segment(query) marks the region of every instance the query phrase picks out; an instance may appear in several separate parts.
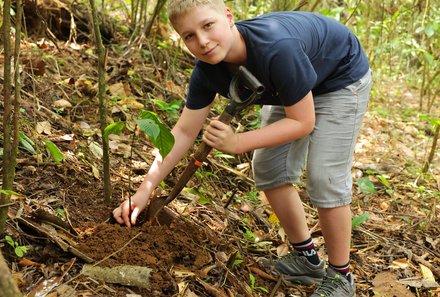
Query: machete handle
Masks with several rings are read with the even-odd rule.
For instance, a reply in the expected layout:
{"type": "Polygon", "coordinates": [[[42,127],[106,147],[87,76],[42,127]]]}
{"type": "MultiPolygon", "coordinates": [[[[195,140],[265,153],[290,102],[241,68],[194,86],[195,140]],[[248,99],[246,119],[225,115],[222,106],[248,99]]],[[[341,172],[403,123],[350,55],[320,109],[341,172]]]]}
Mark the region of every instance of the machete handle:
{"type": "Polygon", "coordinates": [[[240,78],[245,84],[248,87],[255,93],[259,95],[260,95],[264,92],[265,88],[264,87],[261,83],[247,68],[243,66],[239,66],[238,72],[237,73],[240,78]]]}
{"type": "Polygon", "coordinates": [[[226,112],[233,116],[248,106],[254,103],[259,96],[264,92],[265,88],[252,73],[247,70],[244,66],[240,66],[237,72],[232,79],[229,88],[229,92],[231,99],[229,103],[225,109],[226,112]],[[243,95],[238,92],[249,94],[249,90],[251,93],[246,98],[242,98],[243,95]]]}

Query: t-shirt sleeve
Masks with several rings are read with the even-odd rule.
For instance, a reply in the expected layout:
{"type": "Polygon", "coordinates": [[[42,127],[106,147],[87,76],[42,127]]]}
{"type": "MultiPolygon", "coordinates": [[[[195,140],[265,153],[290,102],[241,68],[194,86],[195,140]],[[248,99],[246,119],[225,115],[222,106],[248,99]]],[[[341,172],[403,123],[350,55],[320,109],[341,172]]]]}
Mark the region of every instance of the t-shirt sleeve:
{"type": "Polygon", "coordinates": [[[189,87],[186,99],[186,107],[190,109],[200,109],[205,107],[211,104],[214,99],[216,95],[215,89],[210,86],[209,80],[206,76],[204,72],[200,67],[196,66],[193,70],[190,79],[189,83],[189,87]]]}
{"type": "Polygon", "coordinates": [[[313,89],[317,80],[317,75],[309,59],[306,54],[300,41],[296,39],[285,39],[276,43],[273,47],[273,55],[269,63],[269,71],[271,79],[271,82],[275,88],[277,94],[284,106],[291,106],[299,101],[313,89]]]}

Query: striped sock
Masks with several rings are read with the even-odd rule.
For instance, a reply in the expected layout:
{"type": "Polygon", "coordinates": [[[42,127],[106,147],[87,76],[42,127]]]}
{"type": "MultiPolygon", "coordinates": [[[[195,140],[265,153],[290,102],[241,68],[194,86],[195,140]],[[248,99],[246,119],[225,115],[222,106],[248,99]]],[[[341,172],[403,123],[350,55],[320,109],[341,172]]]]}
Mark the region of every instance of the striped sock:
{"type": "Polygon", "coordinates": [[[315,246],[311,237],[310,238],[303,242],[297,243],[291,243],[293,248],[297,251],[300,256],[304,256],[309,262],[315,265],[317,265],[321,263],[321,261],[317,253],[315,246]]]}
{"type": "Polygon", "coordinates": [[[350,262],[349,262],[346,264],[341,266],[337,266],[330,263],[329,264],[330,267],[336,272],[342,275],[350,282],[352,281],[352,276],[350,268],[350,262]]]}

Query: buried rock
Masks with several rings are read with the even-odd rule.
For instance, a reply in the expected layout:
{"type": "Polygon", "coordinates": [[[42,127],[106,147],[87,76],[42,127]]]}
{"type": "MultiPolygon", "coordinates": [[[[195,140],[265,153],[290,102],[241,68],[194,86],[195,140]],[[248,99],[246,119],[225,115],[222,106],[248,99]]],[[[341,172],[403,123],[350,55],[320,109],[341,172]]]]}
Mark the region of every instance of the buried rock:
{"type": "Polygon", "coordinates": [[[149,279],[152,269],[147,267],[138,266],[124,265],[112,267],[101,267],[85,264],[82,269],[81,273],[97,280],[109,283],[115,283],[129,286],[133,286],[141,288],[148,288],[150,283],[149,279]]]}

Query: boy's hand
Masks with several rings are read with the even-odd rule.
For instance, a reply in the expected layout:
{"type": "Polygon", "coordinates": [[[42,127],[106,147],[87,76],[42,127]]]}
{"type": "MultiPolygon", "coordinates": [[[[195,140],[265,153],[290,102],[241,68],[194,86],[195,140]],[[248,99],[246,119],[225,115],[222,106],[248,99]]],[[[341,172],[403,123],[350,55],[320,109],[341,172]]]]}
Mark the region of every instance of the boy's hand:
{"type": "Polygon", "coordinates": [[[119,224],[124,224],[128,227],[136,224],[136,220],[139,214],[146,206],[148,201],[143,194],[139,192],[135,194],[131,197],[131,206],[132,210],[130,219],[129,217],[129,203],[128,199],[124,201],[121,205],[113,210],[113,216],[119,224]]]}
{"type": "Polygon", "coordinates": [[[206,129],[202,139],[207,144],[223,152],[236,154],[240,152],[239,141],[239,134],[234,133],[231,127],[215,118],[211,121],[209,125],[206,129]]]}

